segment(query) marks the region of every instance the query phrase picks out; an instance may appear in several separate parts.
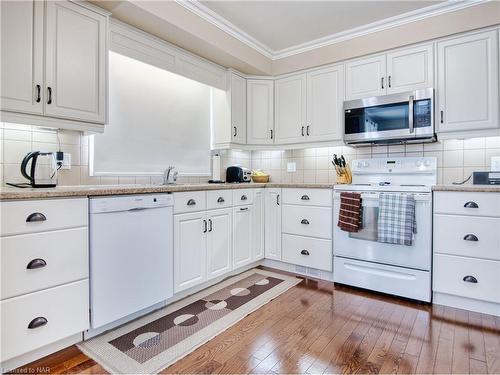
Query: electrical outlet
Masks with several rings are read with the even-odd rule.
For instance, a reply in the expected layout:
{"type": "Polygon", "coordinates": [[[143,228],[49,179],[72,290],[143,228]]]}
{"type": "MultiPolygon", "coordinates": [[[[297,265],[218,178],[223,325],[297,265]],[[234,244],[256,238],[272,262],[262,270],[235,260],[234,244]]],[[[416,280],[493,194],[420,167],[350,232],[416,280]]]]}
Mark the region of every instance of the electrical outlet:
{"type": "Polygon", "coordinates": [[[296,172],[296,163],[294,162],[288,162],[287,165],[287,172],[296,172]]]}
{"type": "Polygon", "coordinates": [[[494,171],[500,171],[500,156],[495,156],[491,157],[491,170],[494,171]]]}
{"type": "Polygon", "coordinates": [[[61,166],[60,169],[63,170],[70,170],[71,168],[71,153],[63,152],[58,152],[57,155],[57,164],[61,166]]]}

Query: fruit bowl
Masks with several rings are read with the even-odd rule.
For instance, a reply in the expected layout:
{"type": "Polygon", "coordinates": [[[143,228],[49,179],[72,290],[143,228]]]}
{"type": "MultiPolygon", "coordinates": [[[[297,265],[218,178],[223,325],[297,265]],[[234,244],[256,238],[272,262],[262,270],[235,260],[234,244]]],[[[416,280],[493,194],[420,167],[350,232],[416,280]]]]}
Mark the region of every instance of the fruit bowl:
{"type": "Polygon", "coordinates": [[[251,177],[254,183],[265,183],[269,182],[270,175],[252,175],[251,177]]]}

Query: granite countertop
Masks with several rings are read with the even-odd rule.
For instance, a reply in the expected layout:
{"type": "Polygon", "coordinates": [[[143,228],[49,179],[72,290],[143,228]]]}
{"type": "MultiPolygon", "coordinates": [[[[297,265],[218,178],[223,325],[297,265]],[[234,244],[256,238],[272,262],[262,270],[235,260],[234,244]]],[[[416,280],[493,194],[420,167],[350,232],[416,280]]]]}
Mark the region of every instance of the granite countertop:
{"type": "Polygon", "coordinates": [[[500,185],[479,185],[467,184],[461,185],[443,184],[438,185],[434,185],[432,188],[433,191],[445,191],[466,192],[500,192],[500,185]]]}
{"type": "Polygon", "coordinates": [[[106,196],[111,195],[141,194],[154,193],[164,193],[209,190],[236,189],[261,188],[265,187],[288,188],[333,188],[334,184],[298,183],[252,183],[218,184],[185,184],[163,185],[142,185],[138,184],[124,185],[93,185],[71,186],[61,186],[54,188],[41,189],[29,188],[0,187],[0,200],[16,200],[65,197],[106,196]]]}

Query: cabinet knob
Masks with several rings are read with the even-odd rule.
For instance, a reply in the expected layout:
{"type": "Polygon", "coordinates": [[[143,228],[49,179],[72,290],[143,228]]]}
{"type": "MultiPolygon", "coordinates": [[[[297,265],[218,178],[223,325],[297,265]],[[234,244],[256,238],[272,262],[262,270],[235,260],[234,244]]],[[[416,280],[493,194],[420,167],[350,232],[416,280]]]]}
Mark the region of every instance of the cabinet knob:
{"type": "Polygon", "coordinates": [[[310,224],[308,220],[306,219],[302,219],[301,222],[301,224],[305,224],[306,225],[310,224]]]}
{"type": "Polygon", "coordinates": [[[471,201],[464,203],[464,208],[479,208],[478,204],[475,202],[471,201]]]}
{"type": "Polygon", "coordinates": [[[301,200],[307,201],[310,200],[309,196],[307,195],[303,195],[301,198],[301,200]]]}
{"type": "Polygon", "coordinates": [[[208,229],[207,224],[207,220],[203,220],[203,233],[206,233],[208,229]]]}
{"type": "Polygon", "coordinates": [[[476,242],[478,241],[478,237],[473,234],[466,234],[468,235],[464,236],[463,240],[467,241],[471,241],[476,242]]]}
{"type": "Polygon", "coordinates": [[[196,205],[196,201],[193,199],[189,199],[187,203],[188,206],[191,206],[196,205]]]}
{"type": "Polygon", "coordinates": [[[45,317],[36,317],[29,323],[27,328],[29,329],[33,329],[44,326],[45,325],[49,322],[48,321],[45,317]]]}
{"type": "Polygon", "coordinates": [[[309,250],[305,250],[305,249],[301,251],[301,254],[304,255],[309,255],[311,254],[307,251],[309,250]]]}
{"type": "Polygon", "coordinates": [[[478,281],[474,276],[468,275],[463,278],[464,283],[465,282],[474,283],[474,284],[479,282],[478,281]]]}
{"type": "Polygon", "coordinates": [[[29,269],[36,269],[45,267],[47,264],[45,260],[40,258],[37,258],[32,260],[27,264],[26,268],[29,269]]]}
{"type": "Polygon", "coordinates": [[[233,136],[236,137],[237,135],[237,127],[235,126],[233,126],[234,130],[234,132],[233,136]]]}
{"type": "Polygon", "coordinates": [[[244,207],[246,208],[240,208],[240,211],[247,211],[248,209],[248,207],[244,207]]]}
{"type": "Polygon", "coordinates": [[[47,104],[52,104],[52,88],[50,87],[47,88],[48,94],[47,104]]]}
{"type": "Polygon", "coordinates": [[[248,199],[246,195],[242,195],[241,198],[242,201],[244,201],[248,199]]]}
{"type": "Polygon", "coordinates": [[[219,197],[217,200],[218,203],[221,203],[225,202],[225,201],[223,197],[219,197]]]}
{"type": "Polygon", "coordinates": [[[47,220],[46,216],[43,214],[39,212],[36,212],[31,214],[26,218],[26,222],[42,222],[47,220]]]}
{"type": "Polygon", "coordinates": [[[36,101],[38,104],[41,100],[41,87],[40,85],[36,85],[36,90],[37,92],[36,97],[36,101]]]}
{"type": "Polygon", "coordinates": [[[306,127],[302,126],[301,129],[301,135],[304,136],[304,128],[306,127]]]}

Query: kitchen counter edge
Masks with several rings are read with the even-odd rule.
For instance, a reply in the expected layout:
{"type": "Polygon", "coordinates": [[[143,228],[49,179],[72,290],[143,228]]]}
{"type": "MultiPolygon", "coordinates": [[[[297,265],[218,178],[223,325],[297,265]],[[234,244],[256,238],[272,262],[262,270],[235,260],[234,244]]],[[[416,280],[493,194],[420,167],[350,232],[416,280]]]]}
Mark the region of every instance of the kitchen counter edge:
{"type": "Polygon", "coordinates": [[[86,186],[67,186],[48,189],[40,189],[28,188],[24,189],[4,187],[0,188],[0,200],[21,200],[51,198],[104,196],[138,194],[163,193],[214,190],[236,189],[277,188],[315,188],[332,189],[335,184],[322,183],[241,183],[239,184],[190,184],[168,185],[118,185],[108,186],[104,185],[86,186]]]}
{"type": "Polygon", "coordinates": [[[441,184],[439,185],[434,185],[432,188],[433,191],[439,191],[460,192],[500,192],[500,185],[475,185],[469,184],[459,185],[441,184]]]}

